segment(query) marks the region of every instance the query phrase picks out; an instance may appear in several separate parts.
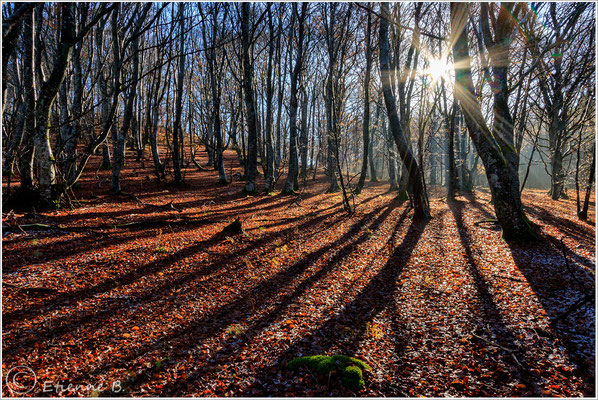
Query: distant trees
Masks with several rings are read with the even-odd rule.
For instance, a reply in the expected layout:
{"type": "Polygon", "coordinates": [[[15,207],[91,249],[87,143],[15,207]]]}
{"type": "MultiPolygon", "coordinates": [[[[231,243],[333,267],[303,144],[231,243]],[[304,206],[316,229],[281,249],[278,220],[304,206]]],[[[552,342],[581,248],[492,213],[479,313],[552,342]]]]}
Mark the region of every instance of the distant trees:
{"type": "MultiPolygon", "coordinates": [[[[543,29],[539,32],[533,29],[526,30],[530,50],[537,61],[533,68],[537,70],[537,82],[547,123],[548,137],[548,159],[551,182],[550,195],[556,200],[565,195],[566,166],[565,161],[573,152],[572,141],[578,128],[587,123],[588,116],[576,107],[583,99],[585,88],[593,84],[593,77],[595,73],[595,21],[592,16],[584,15],[594,6],[589,3],[570,3],[566,4],[548,3],[536,5],[536,12],[543,11],[544,17],[543,29]],[[587,40],[578,40],[583,37],[587,40]]],[[[530,12],[530,17],[535,21],[539,18],[530,12]]]]}
{"type": "Polygon", "coordinates": [[[417,218],[429,217],[427,189],[445,186],[448,200],[488,184],[506,238],[532,237],[519,195],[523,187],[538,187],[541,174],[550,180],[550,193],[555,200],[566,194],[565,188],[575,186],[580,219],[587,218],[587,205],[595,177],[591,172],[595,96],[594,3],[475,4],[416,3],[376,4],[369,3],[271,4],[120,4],[7,3],[3,8],[3,169],[10,193],[13,176],[18,176],[20,196],[53,207],[69,198],[65,196],[91,165],[111,170],[111,192],[126,190],[125,155],[131,150],[143,170],[147,144],[151,150],[151,173],[159,181],[183,182],[186,168],[206,169],[197,156],[202,150],[219,183],[229,183],[235,176],[227,176],[226,149],[235,149],[246,193],[273,192],[297,193],[309,180],[325,174],[327,192],[341,191],[345,210],[353,212],[352,198],[367,188],[366,179],[389,181],[389,188],[412,203],[417,218]]]}

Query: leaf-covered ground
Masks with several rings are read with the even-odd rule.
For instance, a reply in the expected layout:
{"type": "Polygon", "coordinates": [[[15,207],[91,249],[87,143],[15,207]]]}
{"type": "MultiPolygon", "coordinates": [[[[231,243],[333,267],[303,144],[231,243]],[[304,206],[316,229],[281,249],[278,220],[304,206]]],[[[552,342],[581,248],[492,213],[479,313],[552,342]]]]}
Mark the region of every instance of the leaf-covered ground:
{"type": "MultiPolygon", "coordinates": [[[[139,197],[107,194],[109,171],[89,172],[74,195],[82,202],[77,209],[38,213],[25,213],[4,208],[2,320],[3,392],[9,395],[4,374],[17,365],[29,366],[37,375],[37,385],[28,395],[96,395],[117,380],[124,390],[110,395],[154,396],[594,396],[595,312],[593,299],[550,328],[549,323],[587,293],[595,292],[595,214],[592,202],[589,225],[576,220],[573,200],[552,201],[543,191],[525,191],[523,198],[529,218],[538,226],[542,241],[532,245],[508,245],[492,223],[475,223],[493,216],[488,194],[482,190],[447,205],[440,189],[431,196],[432,220],[413,223],[409,204],[398,202],[384,183],[369,184],[356,199],[357,212],[349,218],[343,211],[340,194],[325,194],[323,177],[309,183],[299,196],[264,195],[244,196],[238,178],[229,186],[218,185],[216,172],[185,168],[185,187],[155,183],[151,170],[128,158],[123,181],[124,190],[139,197]],[[373,367],[365,376],[366,387],[358,393],[343,388],[334,376],[321,380],[309,371],[291,372],[284,366],[296,356],[345,354],[360,358],[373,367]],[[238,216],[247,234],[227,236],[220,231],[238,216]],[[51,225],[51,229],[17,230],[14,225],[36,223],[51,225]],[[44,392],[43,383],[51,381],[53,389],[44,392]]],[[[234,157],[227,153],[227,173],[234,157]]]]}

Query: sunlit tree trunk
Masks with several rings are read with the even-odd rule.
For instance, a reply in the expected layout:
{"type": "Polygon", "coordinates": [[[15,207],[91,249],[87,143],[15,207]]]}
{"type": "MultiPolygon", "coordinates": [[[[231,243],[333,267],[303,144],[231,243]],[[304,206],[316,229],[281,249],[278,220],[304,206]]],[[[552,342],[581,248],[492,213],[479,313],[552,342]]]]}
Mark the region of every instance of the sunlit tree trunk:
{"type": "Polygon", "coordinates": [[[183,2],[178,3],[178,15],[180,31],[179,48],[179,58],[177,82],[177,87],[175,103],[175,117],[173,129],[173,149],[172,154],[174,177],[175,184],[179,184],[182,183],[180,156],[181,147],[180,140],[182,127],[181,124],[182,108],[183,86],[185,67],[184,40],[185,37],[184,32],[185,28],[184,17],[184,10],[185,6],[183,2]]]}
{"type": "Polygon", "coordinates": [[[421,169],[414,157],[404,135],[397,111],[395,98],[391,88],[391,80],[389,68],[389,54],[388,25],[387,18],[389,18],[388,6],[385,2],[381,4],[382,14],[380,22],[379,52],[381,81],[383,94],[389,120],[389,127],[401,158],[407,170],[408,176],[408,183],[411,195],[411,199],[414,209],[414,219],[425,219],[430,217],[430,213],[425,191],[423,184],[423,178],[421,169]]]}
{"type": "MultiPolygon", "coordinates": [[[[513,155],[507,152],[516,150],[508,148],[509,138],[501,138],[501,146],[494,137],[499,131],[504,135],[508,135],[508,127],[496,118],[492,133],[488,128],[481,112],[480,104],[475,96],[471,74],[471,68],[467,35],[468,9],[467,4],[451,3],[450,11],[451,15],[451,34],[455,41],[453,51],[455,70],[455,96],[459,103],[463,113],[469,134],[485,167],[488,182],[492,195],[495,212],[502,229],[504,239],[511,241],[535,239],[536,235],[531,228],[523,210],[519,190],[518,171],[513,169],[513,155]]],[[[508,117],[508,110],[500,109],[507,106],[506,70],[499,69],[498,82],[501,86],[499,95],[495,100],[494,110],[497,116],[508,117]]],[[[503,48],[498,57],[508,57],[508,48],[504,41],[499,43],[503,48]]],[[[501,23],[508,23],[508,15],[503,15],[500,19],[501,23]]],[[[508,65],[508,60],[503,59],[502,63],[508,65]]],[[[512,139],[512,124],[510,133],[512,139]]]]}
{"type": "Polygon", "coordinates": [[[371,50],[371,13],[368,13],[367,18],[367,23],[365,41],[366,51],[365,55],[366,59],[366,65],[364,81],[364,104],[363,125],[362,129],[363,135],[363,143],[362,164],[360,176],[355,192],[359,193],[363,188],[367,173],[368,163],[368,159],[370,152],[370,78],[372,61],[371,50]]]}
{"type": "Polygon", "coordinates": [[[58,44],[58,50],[54,59],[53,69],[48,77],[41,85],[34,112],[35,118],[35,127],[33,133],[33,140],[35,148],[35,156],[38,162],[39,170],[39,186],[40,200],[49,206],[52,202],[52,186],[55,182],[55,161],[51,147],[48,126],[51,108],[60,86],[62,84],[75,41],[74,33],[75,29],[74,14],[74,4],[61,4],[61,19],[60,40],[58,44]]]}

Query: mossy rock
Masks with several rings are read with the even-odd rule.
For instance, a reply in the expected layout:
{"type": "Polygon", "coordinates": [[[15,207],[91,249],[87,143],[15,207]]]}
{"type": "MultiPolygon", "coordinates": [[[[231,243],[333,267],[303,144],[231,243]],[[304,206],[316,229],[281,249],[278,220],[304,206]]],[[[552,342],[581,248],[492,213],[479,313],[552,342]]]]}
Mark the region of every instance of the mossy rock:
{"type": "Polygon", "coordinates": [[[362,389],[365,385],[363,377],[363,370],[370,370],[371,368],[367,363],[355,358],[343,355],[323,356],[325,355],[316,355],[312,356],[306,356],[295,358],[289,362],[288,367],[290,370],[297,371],[300,367],[304,367],[315,373],[321,378],[327,377],[332,373],[339,373],[343,385],[352,390],[357,390],[362,389]]]}

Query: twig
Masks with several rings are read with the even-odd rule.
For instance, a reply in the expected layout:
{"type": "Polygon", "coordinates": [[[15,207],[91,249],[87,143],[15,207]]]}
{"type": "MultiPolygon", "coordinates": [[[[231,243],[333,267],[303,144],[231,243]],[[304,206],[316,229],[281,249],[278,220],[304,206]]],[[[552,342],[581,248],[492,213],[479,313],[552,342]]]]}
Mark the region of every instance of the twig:
{"type": "Polygon", "coordinates": [[[550,327],[555,327],[556,323],[568,316],[580,308],[587,302],[593,301],[595,298],[595,293],[586,293],[584,297],[581,298],[574,303],[564,312],[552,320],[549,324],[550,327]]]}
{"type": "Polygon", "coordinates": [[[584,284],[580,281],[578,279],[574,273],[569,263],[568,256],[567,258],[566,251],[566,247],[564,243],[563,238],[560,238],[561,248],[566,267],[567,267],[568,271],[579,286],[582,293],[586,293],[588,291],[587,290],[584,284]]]}
{"type": "Polygon", "coordinates": [[[523,368],[523,366],[518,360],[515,355],[515,350],[510,349],[491,341],[490,340],[478,335],[472,331],[471,334],[475,337],[491,345],[492,346],[499,348],[508,353],[512,356],[514,360],[519,367],[523,368]]]}

